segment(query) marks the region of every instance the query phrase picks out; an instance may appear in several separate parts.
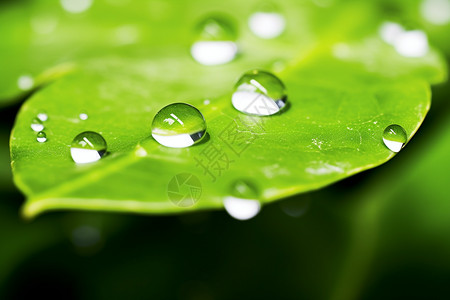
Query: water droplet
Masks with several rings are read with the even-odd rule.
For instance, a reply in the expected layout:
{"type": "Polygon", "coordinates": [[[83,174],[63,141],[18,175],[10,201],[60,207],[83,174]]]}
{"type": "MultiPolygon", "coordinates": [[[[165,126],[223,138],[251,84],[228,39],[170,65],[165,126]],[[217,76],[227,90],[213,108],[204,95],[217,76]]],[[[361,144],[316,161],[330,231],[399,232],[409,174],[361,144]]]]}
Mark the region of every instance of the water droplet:
{"type": "Polygon", "coordinates": [[[194,59],[201,64],[206,65],[218,65],[227,63],[233,60],[237,54],[238,50],[236,43],[237,33],[233,26],[225,18],[209,17],[199,23],[196,28],[196,34],[197,36],[191,48],[191,54],[194,59]]]}
{"type": "Polygon", "coordinates": [[[248,25],[251,31],[257,36],[264,39],[270,39],[275,38],[281,35],[284,31],[286,26],[286,22],[284,17],[281,13],[277,11],[276,7],[270,3],[264,3],[256,12],[251,15],[248,21],[248,25]]]}
{"type": "Polygon", "coordinates": [[[43,143],[47,141],[47,138],[45,132],[41,131],[37,133],[36,140],[41,143],[43,143]]]}
{"type": "Polygon", "coordinates": [[[18,78],[17,84],[19,88],[20,89],[26,91],[26,90],[30,90],[34,85],[34,80],[32,76],[28,75],[23,75],[18,78]]]}
{"type": "Polygon", "coordinates": [[[88,115],[85,113],[80,113],[79,116],[80,120],[87,120],[88,119],[88,115]]]}
{"type": "Polygon", "coordinates": [[[426,33],[421,30],[410,30],[412,31],[407,31],[401,34],[394,42],[394,46],[397,52],[401,55],[405,57],[423,57],[428,53],[429,49],[428,39],[426,33]]]}
{"type": "Polygon", "coordinates": [[[305,195],[302,195],[302,196],[291,199],[286,199],[282,201],[281,201],[280,205],[283,212],[292,217],[300,217],[304,215],[308,210],[310,205],[311,200],[309,196],[305,195]]]}
{"type": "Polygon", "coordinates": [[[398,37],[403,33],[404,33],[404,29],[400,24],[392,22],[385,22],[380,26],[379,31],[379,33],[382,39],[387,43],[393,46],[395,42],[398,37]]]}
{"type": "Polygon", "coordinates": [[[42,122],[39,118],[34,118],[31,123],[31,127],[33,131],[38,132],[42,131],[44,128],[44,126],[42,122]]]}
{"type": "Polygon", "coordinates": [[[90,247],[94,246],[99,243],[101,236],[100,230],[96,227],[87,225],[83,225],[78,227],[73,230],[72,235],[72,241],[75,246],[83,248],[90,247]]]}
{"type": "Polygon", "coordinates": [[[388,148],[392,151],[397,153],[401,150],[407,141],[407,136],[406,132],[403,127],[394,124],[389,126],[384,130],[383,135],[383,141],[387,148],[388,148]]]}
{"type": "Polygon", "coordinates": [[[235,108],[243,113],[260,116],[266,116],[275,114],[285,107],[287,101],[287,97],[284,84],[274,75],[264,71],[254,70],[244,74],[238,81],[235,86],[235,91],[232,96],[232,103],[235,108]]]}
{"type": "Polygon", "coordinates": [[[191,105],[183,103],[174,103],[162,108],[156,115],[152,123],[152,136],[157,142],[164,146],[174,148],[182,148],[191,146],[201,141],[206,132],[206,123],[204,118],[200,111],[191,105]]]}
{"type": "Polygon", "coordinates": [[[384,22],[379,29],[379,33],[382,39],[387,43],[393,46],[397,52],[399,54],[405,57],[423,57],[428,53],[429,49],[428,39],[426,33],[421,30],[406,30],[402,25],[392,22],[384,22]]]}
{"type": "Polygon", "coordinates": [[[421,5],[421,13],[424,19],[430,23],[436,25],[444,25],[450,22],[450,0],[424,0],[421,5]]]}
{"type": "Polygon", "coordinates": [[[64,10],[70,13],[75,13],[73,14],[81,13],[87,10],[91,7],[93,0],[60,0],[60,2],[64,10]]]}
{"type": "Polygon", "coordinates": [[[259,194],[257,189],[254,185],[247,181],[243,180],[238,180],[232,184],[232,196],[229,196],[224,199],[224,205],[227,212],[234,218],[240,220],[247,220],[252,218],[256,216],[259,212],[261,208],[261,205],[258,199],[259,194]]]}
{"type": "Polygon", "coordinates": [[[73,139],[70,150],[72,158],[75,162],[81,164],[94,162],[99,160],[106,152],[107,146],[106,142],[102,136],[96,132],[86,131],[78,135],[73,139]]]}
{"type": "Polygon", "coordinates": [[[37,118],[43,122],[47,121],[48,119],[48,115],[44,112],[40,112],[39,114],[38,112],[37,118]]]}

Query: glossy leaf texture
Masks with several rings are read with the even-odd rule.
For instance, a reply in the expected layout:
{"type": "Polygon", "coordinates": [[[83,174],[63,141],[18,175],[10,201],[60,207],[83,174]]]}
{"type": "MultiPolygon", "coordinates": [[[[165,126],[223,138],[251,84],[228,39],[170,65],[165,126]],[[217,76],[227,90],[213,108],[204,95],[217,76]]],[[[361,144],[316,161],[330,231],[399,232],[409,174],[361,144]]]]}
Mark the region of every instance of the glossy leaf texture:
{"type": "Polygon", "coordinates": [[[249,43],[235,62],[219,67],[202,67],[190,59],[186,50],[176,47],[169,51],[148,51],[146,55],[126,56],[114,52],[102,58],[79,58],[75,70],[36,92],[23,106],[17,118],[11,138],[11,155],[15,182],[28,198],[24,208],[24,216],[32,217],[46,210],[75,209],[118,211],[140,213],[171,213],[223,207],[223,200],[233,194],[233,183],[243,179],[255,186],[259,201],[266,203],[295,194],[317,189],[385,162],[395,155],[383,145],[382,134],[387,125],[400,124],[406,131],[409,139],[414,135],[425,117],[430,105],[429,84],[445,80],[444,64],[438,53],[432,50],[424,58],[403,58],[392,47],[381,41],[377,34],[379,22],[370,18],[370,5],[353,4],[344,7],[333,19],[336,24],[309,34],[317,34],[316,39],[304,39],[291,32],[298,42],[278,40],[249,43]],[[230,103],[234,80],[251,68],[264,68],[275,72],[287,86],[289,105],[283,113],[268,117],[250,117],[235,110],[230,103]],[[208,128],[208,138],[191,148],[175,149],[163,147],[151,138],[151,122],[158,110],[172,102],[185,102],[196,106],[204,115],[208,128]],[[75,135],[87,130],[99,132],[108,142],[108,154],[95,164],[75,165],[70,156],[70,144],[75,135]],[[168,183],[179,173],[191,173],[200,180],[202,191],[199,201],[189,208],[176,206],[168,197],[168,183]],[[48,141],[39,144],[29,124],[40,111],[45,111],[50,119],[44,123],[48,141]],[[366,16],[348,20],[355,11],[367,13],[366,24],[356,33],[354,25],[366,16]],[[78,116],[82,112],[88,113],[88,120],[80,120],[78,116]],[[269,52],[258,51],[261,45],[268,45],[269,52]]]}

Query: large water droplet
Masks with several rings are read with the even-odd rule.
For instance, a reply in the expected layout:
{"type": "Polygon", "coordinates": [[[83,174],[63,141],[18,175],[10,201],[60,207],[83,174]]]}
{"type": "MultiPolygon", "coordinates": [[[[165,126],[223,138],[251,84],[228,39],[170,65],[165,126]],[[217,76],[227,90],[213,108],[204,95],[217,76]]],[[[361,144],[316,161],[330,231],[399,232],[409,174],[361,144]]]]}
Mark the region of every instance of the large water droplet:
{"type": "Polygon", "coordinates": [[[397,153],[401,150],[407,141],[407,136],[406,132],[403,127],[394,124],[389,126],[384,130],[383,135],[383,141],[387,148],[388,148],[392,151],[397,153]]]}
{"type": "Polygon", "coordinates": [[[36,140],[41,143],[43,143],[47,141],[46,133],[42,131],[41,131],[37,133],[36,140]]]}
{"type": "Polygon", "coordinates": [[[39,118],[34,118],[31,123],[31,127],[33,131],[38,132],[42,131],[44,128],[44,126],[42,122],[39,118]]]}
{"type": "Polygon", "coordinates": [[[191,105],[183,103],[174,103],[165,107],[158,112],[152,122],[152,136],[157,142],[164,146],[174,148],[182,148],[191,146],[201,141],[206,132],[206,123],[204,118],[200,111],[191,105]]]}
{"type": "Polygon", "coordinates": [[[227,212],[234,218],[240,220],[247,220],[252,218],[256,216],[259,212],[261,208],[261,205],[258,199],[259,198],[258,189],[254,185],[247,181],[243,180],[238,180],[231,185],[231,192],[232,196],[226,197],[224,200],[224,205],[227,212]]]}
{"type": "Polygon", "coordinates": [[[235,91],[232,96],[232,103],[235,108],[243,113],[260,116],[265,116],[272,115],[277,113],[286,106],[287,98],[285,87],[281,80],[274,75],[268,72],[258,70],[254,70],[244,74],[238,81],[235,86],[235,91]]]}
{"type": "Polygon", "coordinates": [[[238,50],[236,43],[237,33],[233,26],[225,18],[209,17],[200,22],[196,27],[196,37],[191,49],[191,54],[194,59],[201,64],[206,65],[218,65],[227,63],[233,60],[237,54],[238,50]]]}
{"type": "Polygon", "coordinates": [[[94,162],[99,160],[106,153],[107,147],[106,142],[102,136],[96,132],[86,131],[78,135],[73,139],[70,150],[72,158],[75,162],[81,164],[94,162]]]}
{"type": "Polygon", "coordinates": [[[270,39],[275,38],[279,36],[285,31],[286,22],[284,17],[273,5],[266,3],[257,9],[257,11],[250,16],[248,23],[250,30],[257,36],[264,39],[270,39]]]}

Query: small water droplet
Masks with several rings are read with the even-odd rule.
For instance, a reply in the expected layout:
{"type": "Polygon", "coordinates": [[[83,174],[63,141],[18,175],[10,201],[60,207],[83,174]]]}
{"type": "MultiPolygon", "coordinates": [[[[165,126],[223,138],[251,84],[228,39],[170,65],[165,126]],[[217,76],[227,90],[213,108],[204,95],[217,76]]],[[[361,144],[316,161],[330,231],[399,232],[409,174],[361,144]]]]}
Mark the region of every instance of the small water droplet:
{"type": "Polygon", "coordinates": [[[284,31],[286,26],[286,22],[284,17],[277,9],[273,4],[269,3],[265,3],[259,7],[256,12],[251,15],[248,21],[248,25],[251,31],[257,36],[264,39],[270,39],[275,38],[281,35],[284,31]]]}
{"type": "Polygon", "coordinates": [[[47,121],[48,119],[48,115],[44,112],[40,112],[39,114],[38,112],[37,118],[43,122],[47,121]]]}
{"type": "Polygon", "coordinates": [[[382,40],[391,45],[394,45],[395,42],[398,37],[403,33],[404,33],[404,29],[400,24],[393,22],[387,21],[382,24],[379,29],[379,33],[382,40]]]}
{"type": "Polygon", "coordinates": [[[106,153],[107,147],[106,142],[102,136],[96,132],[86,131],[78,135],[73,139],[70,150],[72,158],[75,162],[81,164],[94,162],[99,160],[106,153]]]}
{"type": "Polygon", "coordinates": [[[280,205],[283,212],[292,217],[300,217],[304,215],[308,210],[310,205],[311,200],[309,196],[305,195],[298,197],[294,199],[286,199],[282,201],[281,201],[280,205]]]}
{"type": "Polygon", "coordinates": [[[238,81],[235,86],[235,91],[232,96],[232,103],[235,108],[243,113],[260,116],[266,116],[276,114],[285,107],[287,100],[286,90],[284,84],[274,75],[268,72],[258,70],[254,70],[244,74],[238,81]]]}
{"type": "Polygon", "coordinates": [[[229,215],[236,219],[241,220],[247,220],[252,218],[256,216],[259,212],[261,208],[261,205],[258,199],[259,198],[258,189],[254,185],[247,181],[243,180],[238,180],[231,185],[231,192],[232,196],[229,196],[224,199],[224,204],[225,208],[229,215]]]}
{"type": "Polygon", "coordinates": [[[101,236],[100,230],[96,227],[88,225],[84,225],[78,227],[73,230],[72,235],[72,241],[75,246],[83,248],[90,247],[94,246],[100,242],[101,236]]]}
{"type": "Polygon", "coordinates": [[[388,148],[392,151],[397,153],[398,152],[402,149],[407,141],[407,136],[406,132],[402,126],[393,124],[389,126],[384,130],[383,135],[383,141],[387,148],[388,148]]]}
{"type": "Polygon", "coordinates": [[[231,23],[224,18],[213,17],[209,17],[200,22],[196,27],[195,31],[196,37],[191,49],[191,56],[199,63],[205,65],[218,65],[227,63],[233,60],[237,54],[238,48],[236,43],[237,33],[231,23]]]}
{"type": "Polygon", "coordinates": [[[282,59],[281,59],[274,61],[272,64],[272,70],[274,70],[276,72],[280,72],[284,71],[287,67],[288,65],[286,61],[282,59]]]}
{"type": "Polygon", "coordinates": [[[183,148],[191,146],[201,141],[206,132],[206,123],[204,118],[200,111],[191,105],[183,103],[174,103],[163,108],[157,113],[152,122],[152,136],[157,142],[164,146],[174,148],[183,148]]]}
{"type": "Polygon", "coordinates": [[[88,115],[85,113],[80,113],[79,116],[80,120],[87,120],[88,119],[88,115]]]}
{"type": "Polygon", "coordinates": [[[450,22],[450,0],[424,0],[421,5],[421,13],[425,20],[432,24],[437,25],[444,25],[450,22]]]}
{"type": "Polygon", "coordinates": [[[37,117],[33,119],[31,123],[31,127],[33,131],[38,132],[42,131],[44,128],[44,126],[42,122],[39,118],[38,119],[37,117]]]}
{"type": "Polygon", "coordinates": [[[77,13],[81,13],[87,10],[91,7],[93,0],[60,0],[60,2],[64,10],[70,13],[77,14],[77,13]]]}
{"type": "Polygon", "coordinates": [[[34,86],[34,80],[32,76],[28,75],[23,75],[18,78],[17,84],[19,88],[20,89],[24,91],[29,90],[34,86]]]}
{"type": "Polygon", "coordinates": [[[36,140],[41,143],[43,143],[47,141],[46,133],[42,131],[41,131],[37,133],[36,140]]]}

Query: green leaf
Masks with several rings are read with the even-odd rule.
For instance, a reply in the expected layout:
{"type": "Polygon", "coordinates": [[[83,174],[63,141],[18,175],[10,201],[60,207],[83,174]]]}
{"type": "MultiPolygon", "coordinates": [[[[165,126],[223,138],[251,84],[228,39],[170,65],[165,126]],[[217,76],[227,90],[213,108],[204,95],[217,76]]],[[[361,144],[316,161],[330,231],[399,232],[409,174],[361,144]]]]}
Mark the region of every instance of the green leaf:
{"type": "Polygon", "coordinates": [[[205,209],[222,207],[222,199],[232,194],[232,182],[238,178],[251,180],[257,187],[262,201],[267,202],[294,194],[322,187],[353,174],[380,164],[394,156],[382,143],[381,136],[385,127],[393,123],[402,124],[410,138],[418,128],[430,105],[429,86],[424,80],[398,77],[394,80],[375,73],[368,73],[362,66],[322,56],[288,69],[280,75],[288,88],[291,105],[285,113],[267,118],[254,118],[239,113],[231,106],[230,95],[210,99],[210,105],[202,104],[209,88],[194,67],[188,69],[191,76],[168,82],[157,76],[169,68],[167,63],[157,62],[141,62],[131,69],[132,62],[111,64],[101,61],[96,69],[92,61],[91,68],[69,75],[39,92],[25,104],[18,116],[11,139],[12,161],[16,184],[29,196],[23,212],[30,217],[44,210],[65,208],[127,211],[143,213],[167,213],[187,210],[174,205],[168,198],[167,185],[174,176],[180,173],[192,173],[201,180],[203,191],[201,198],[191,209],[205,209]],[[185,101],[199,108],[204,115],[208,125],[209,140],[193,147],[184,149],[172,149],[161,146],[150,137],[150,126],[152,118],[159,109],[173,101],[185,101]],[[99,131],[107,141],[110,154],[98,162],[90,165],[78,166],[70,159],[69,146],[73,137],[85,130],[99,131]],[[38,143],[29,125],[34,116],[43,109],[48,113],[50,119],[46,123],[47,143],[38,143]],[[198,165],[198,161],[206,162],[208,153],[217,148],[224,162],[220,173],[211,166],[212,175],[198,165]],[[88,111],[89,119],[85,121],[77,120],[80,111],[88,111]],[[150,75],[143,72],[141,68],[148,70],[154,70],[150,75]],[[236,142],[233,137],[236,133],[241,143],[236,142]]]}
{"type": "MultiPolygon", "coordinates": [[[[433,50],[424,58],[403,58],[376,36],[379,21],[371,19],[371,5],[353,3],[340,9],[340,13],[329,11],[330,24],[325,29],[318,9],[311,9],[315,18],[306,18],[317,36],[306,40],[291,28],[281,40],[263,41],[249,37],[242,40],[244,52],[238,60],[225,66],[203,67],[192,61],[184,48],[167,48],[147,52],[145,58],[141,55],[124,55],[113,51],[99,59],[80,59],[75,70],[38,91],[23,106],[17,118],[11,138],[11,155],[15,182],[28,198],[23,210],[26,217],[32,217],[46,210],[63,209],[80,209],[135,212],[140,213],[171,213],[223,207],[223,199],[234,194],[234,181],[245,180],[254,186],[261,201],[267,203],[287,196],[320,188],[357,173],[384,163],[395,155],[383,145],[381,137],[386,125],[398,124],[405,128],[409,140],[417,130],[430,107],[429,83],[437,83],[445,78],[444,66],[439,55],[433,50]],[[243,115],[232,107],[230,98],[234,82],[243,72],[253,68],[279,69],[281,56],[282,70],[278,74],[287,87],[290,106],[282,114],[261,118],[243,115]],[[209,137],[200,144],[184,149],[172,149],[161,146],[151,138],[150,125],[157,111],[172,102],[186,102],[199,108],[206,119],[209,137]],[[97,163],[78,166],[71,160],[69,148],[73,138],[81,132],[90,130],[101,133],[108,143],[108,154],[97,163]],[[202,192],[199,201],[189,208],[179,207],[170,200],[167,191],[169,182],[179,173],[193,174],[201,181],[202,192]],[[31,130],[30,122],[42,110],[49,115],[45,130],[48,140],[44,143],[36,143],[36,133],[31,130]],[[89,119],[81,122],[77,115],[86,111],[89,119]],[[215,161],[208,162],[214,153],[215,161]]],[[[302,12],[295,4],[288,16],[302,12]]]]}

